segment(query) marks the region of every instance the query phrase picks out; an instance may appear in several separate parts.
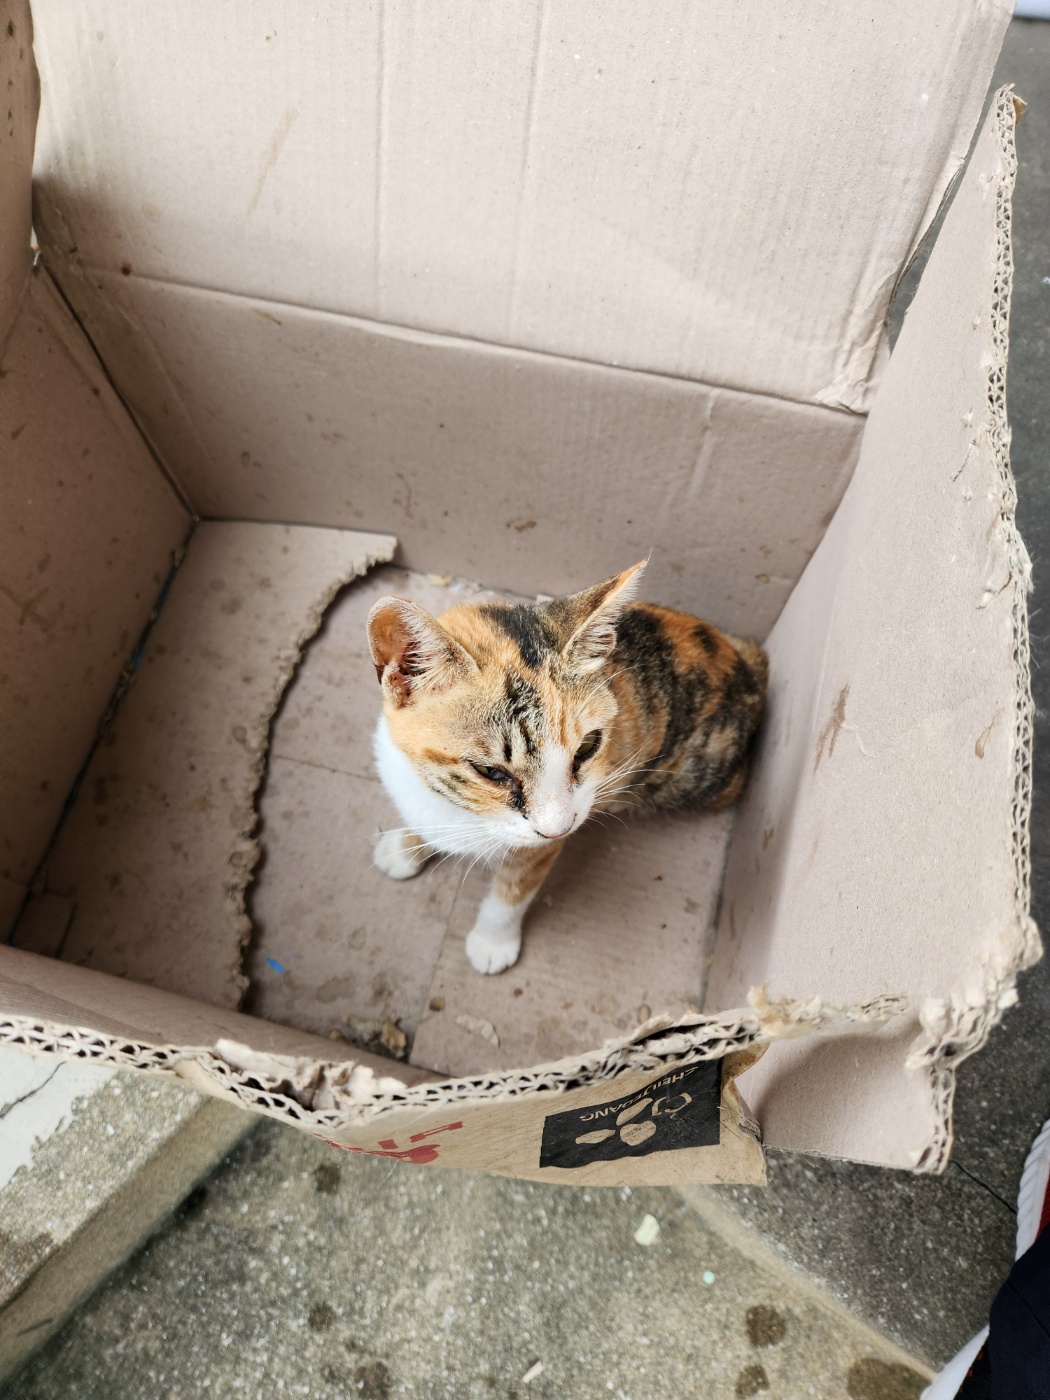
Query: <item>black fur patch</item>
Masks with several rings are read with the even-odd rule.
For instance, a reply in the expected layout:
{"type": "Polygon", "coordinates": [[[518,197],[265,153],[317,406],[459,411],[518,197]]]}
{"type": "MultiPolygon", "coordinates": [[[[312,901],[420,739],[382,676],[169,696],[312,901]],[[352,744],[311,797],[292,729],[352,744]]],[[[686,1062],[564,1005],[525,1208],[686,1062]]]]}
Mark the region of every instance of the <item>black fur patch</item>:
{"type": "Polygon", "coordinates": [[[538,749],[535,732],[542,724],[542,704],[538,693],[534,687],[522,678],[509,672],[505,682],[505,698],[500,718],[504,719],[508,726],[516,726],[521,734],[526,753],[531,759],[537,755],[538,749]]]}
{"type": "MultiPolygon", "coordinates": [[[[636,679],[645,707],[653,714],[664,712],[666,727],[661,750],[648,765],[653,771],[634,778],[634,792],[661,807],[698,808],[716,799],[730,783],[745,758],[751,726],[745,722],[761,703],[761,692],[749,667],[741,658],[728,679],[714,714],[701,718],[712,699],[710,680],[702,665],[679,669],[674,641],[664,633],[659,616],[638,604],[624,610],[618,625],[615,664],[629,668],[636,679]],[[714,760],[706,748],[721,730],[733,736],[727,752],[714,760]],[[678,770],[673,777],[660,771],[673,759],[678,770]]],[[[707,654],[717,651],[717,639],[700,623],[694,635],[707,654]]]]}
{"type": "Polygon", "coordinates": [[[537,608],[522,604],[516,605],[502,605],[490,604],[482,607],[481,611],[508,637],[515,643],[525,664],[533,670],[537,669],[545,658],[557,650],[557,638],[549,621],[541,615],[537,608]]]}

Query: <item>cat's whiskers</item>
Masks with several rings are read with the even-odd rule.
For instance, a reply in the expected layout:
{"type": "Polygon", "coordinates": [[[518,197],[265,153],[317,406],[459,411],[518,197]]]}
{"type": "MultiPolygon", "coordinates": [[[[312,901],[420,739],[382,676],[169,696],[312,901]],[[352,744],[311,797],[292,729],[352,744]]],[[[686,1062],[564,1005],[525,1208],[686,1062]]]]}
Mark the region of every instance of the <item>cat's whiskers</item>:
{"type": "Polygon", "coordinates": [[[636,767],[630,767],[640,755],[644,747],[644,744],[638,746],[632,754],[596,784],[596,796],[608,794],[622,779],[634,773],[646,771],[660,771],[652,769],[647,765],[636,767]]]}
{"type": "Polygon", "coordinates": [[[460,860],[466,859],[467,855],[474,854],[470,864],[463,873],[461,880],[461,886],[478,863],[483,861],[487,865],[490,858],[502,848],[506,848],[506,842],[500,838],[493,838],[489,845],[474,853],[464,853],[460,860]]]}
{"type": "MultiPolygon", "coordinates": [[[[620,767],[614,770],[598,783],[596,790],[596,794],[605,794],[623,779],[637,773],[642,773],[646,775],[666,773],[673,774],[676,770],[668,768],[656,768],[647,763],[634,768],[627,767],[638,755],[639,749],[620,767]]],[[[637,786],[635,784],[626,784],[625,787],[637,786]]]]}

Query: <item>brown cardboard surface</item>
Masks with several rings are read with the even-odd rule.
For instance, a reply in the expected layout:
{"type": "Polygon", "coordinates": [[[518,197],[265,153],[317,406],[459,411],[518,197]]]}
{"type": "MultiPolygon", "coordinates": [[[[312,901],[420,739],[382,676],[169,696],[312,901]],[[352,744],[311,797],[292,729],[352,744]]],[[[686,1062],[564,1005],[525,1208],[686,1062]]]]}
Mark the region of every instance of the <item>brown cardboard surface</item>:
{"type": "Polygon", "coordinates": [[[38,225],[49,256],[74,254],[87,271],[146,276],[812,401],[863,407],[891,289],[965,153],[1011,8],[1004,0],[886,0],[862,10],[848,0],[813,6],[697,8],[686,0],[639,8],[628,0],[535,0],[523,5],[312,7],[274,0],[233,8],[196,0],[168,4],[51,0],[36,13],[38,57],[46,93],[37,152],[38,225]]]}
{"type": "Polygon", "coordinates": [[[756,1127],[731,1078],[733,1067],[731,1057],[724,1066],[717,1141],[705,1146],[682,1146],[637,1156],[630,1149],[631,1130],[655,1128],[661,1121],[661,1108],[681,1104],[681,1085],[690,1071],[684,1066],[628,1072],[611,1081],[568,1089],[556,1096],[537,1095],[515,1102],[451,1102],[424,1109],[394,1110],[372,1124],[323,1131],[317,1134],[345,1150],[425,1165],[484,1169],[497,1174],[583,1186],[670,1185],[701,1181],[763,1184],[765,1180],[765,1162],[756,1127]],[[545,1126],[553,1116],[572,1115],[576,1120],[573,1132],[582,1147],[587,1133],[615,1139],[627,1131],[628,1138],[621,1156],[565,1167],[540,1164],[545,1126]]]}
{"type": "Polygon", "coordinates": [[[202,515],[389,530],[398,537],[402,561],[414,569],[459,575],[523,594],[569,592],[653,551],[646,585],[663,604],[692,610],[739,634],[766,635],[815,546],[852,473],[864,420],[858,416],[667,378],[404,330],[266,301],[232,296],[113,273],[65,281],[68,292],[151,441],[202,515]]]}
{"type": "Polygon", "coordinates": [[[907,1068],[908,1040],[837,1047],[777,1047],[745,1080],[768,1141],[786,1147],[906,1165],[943,1162],[948,1148],[952,1064],[980,1044],[1013,994],[1015,973],[1039,953],[1028,911],[1027,829],[1031,706],[1027,669],[1027,557],[1014,528],[1003,388],[1009,294],[1009,199],[1013,181],[1013,106],[1004,94],[990,115],[911,308],[867,428],[857,471],[827,535],[769,639],[772,681],[767,724],[753,783],[734,832],[708,998],[711,1005],[737,1003],[751,984],[768,983],[779,996],[806,990],[840,1003],[862,1000],[875,988],[904,993],[924,1031],[917,1061],[907,1068]],[[832,1081],[839,1101],[865,1107],[849,1115],[825,1106],[832,1081]]]}
{"type": "Polygon", "coordinates": [[[352,1035],[352,1026],[344,1018],[396,1020],[405,1032],[414,1034],[424,1007],[461,872],[450,862],[428,870],[425,877],[395,884],[373,867],[371,837],[380,827],[400,824],[376,779],[353,776],[335,769],[274,758],[270,763],[263,800],[261,842],[266,859],[249,901],[254,933],[245,970],[251,987],[248,1004],[252,1013],[322,1035],[341,1030],[352,1035]]]}
{"type": "Polygon", "coordinates": [[[85,775],[83,784],[47,861],[46,892],[70,898],[76,906],[62,949],[63,958],[231,1008],[242,996],[241,949],[251,929],[242,903],[256,858],[254,797],[263,769],[271,716],[298,658],[300,646],[319,625],[324,607],[340,586],[394,549],[390,537],[301,528],[232,523],[199,525],[143,654],[141,669],[85,775]]]}
{"type": "Polygon", "coordinates": [[[713,923],[732,815],[720,813],[661,819],[593,822],[570,841],[526,918],[521,959],[510,971],[497,977],[481,977],[467,960],[463,942],[472,925],[487,881],[480,871],[470,873],[452,909],[431,989],[444,1009],[427,1011],[415,1040],[412,1062],[449,1074],[466,1074],[487,1067],[511,1068],[585,1050],[613,1036],[630,1032],[656,1012],[678,1018],[703,1004],[708,933],[713,923]],[[497,1046],[477,1032],[476,1022],[491,1024],[498,1038],[497,1046]]]}
{"type": "MultiPolygon", "coordinates": [[[[31,277],[19,316],[0,359],[0,520],[6,527],[0,554],[0,876],[6,892],[0,899],[0,940],[6,938],[108,704],[190,525],[189,517],[162,476],[45,272],[41,269],[31,277]]],[[[0,28],[0,53],[9,41],[0,28]]]]}
{"type": "Polygon", "coordinates": [[[8,119],[0,124],[0,207],[4,212],[0,224],[0,354],[17,316],[31,264],[30,236],[32,223],[30,174],[33,160],[33,141],[39,101],[39,85],[32,48],[32,22],[27,0],[2,0],[0,7],[0,86],[8,119]]]}
{"type": "Polygon", "coordinates": [[[0,1042],[26,1051],[175,1075],[204,1092],[292,1123],[351,1151],[373,1153],[422,1165],[430,1162],[587,1184],[632,1184],[644,1181],[762,1181],[765,1163],[753,1122],[735,1087],[734,1076],[758,1052],[759,1019],[745,1025],[716,1021],[699,1029],[698,1048],[689,1055],[658,1035],[635,1047],[623,1045],[587,1057],[595,1081],[581,1087],[578,1061],[549,1065],[529,1075],[438,1084],[425,1072],[248,1017],[0,945],[0,1042]],[[539,1166],[541,1143],[549,1115],[587,1115],[571,1134],[609,1125],[605,1137],[622,1137],[613,1160],[578,1163],[570,1169],[539,1166]],[[703,1146],[690,1144],[688,1132],[671,1133],[671,1150],[652,1150],[662,1139],[648,1124],[665,1129],[687,1105],[689,1081],[712,1055],[719,1061],[718,1133],[703,1146]]]}

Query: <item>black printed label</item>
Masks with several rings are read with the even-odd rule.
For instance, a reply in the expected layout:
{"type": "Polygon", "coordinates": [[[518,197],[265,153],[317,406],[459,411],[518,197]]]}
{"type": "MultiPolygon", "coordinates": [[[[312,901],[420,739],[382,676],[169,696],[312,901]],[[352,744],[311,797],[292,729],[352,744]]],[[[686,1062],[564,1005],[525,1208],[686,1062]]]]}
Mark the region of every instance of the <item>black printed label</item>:
{"type": "Polygon", "coordinates": [[[720,1143],[721,1060],[715,1060],[667,1073],[642,1090],[614,1100],[547,1116],[544,1125],[539,1166],[543,1167],[576,1168],[594,1163],[720,1143]]]}

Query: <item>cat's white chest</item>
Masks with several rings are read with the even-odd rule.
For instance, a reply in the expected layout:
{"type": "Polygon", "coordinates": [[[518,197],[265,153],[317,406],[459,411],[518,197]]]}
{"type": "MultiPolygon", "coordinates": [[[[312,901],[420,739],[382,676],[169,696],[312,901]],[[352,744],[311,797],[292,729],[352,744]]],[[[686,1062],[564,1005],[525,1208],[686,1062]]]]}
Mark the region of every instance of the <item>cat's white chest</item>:
{"type": "Polygon", "coordinates": [[[373,744],[377,770],[384,787],[397,809],[406,827],[425,841],[428,847],[440,852],[491,857],[503,853],[494,849],[494,834],[490,825],[476,815],[463,810],[441,795],[431,790],[415,770],[411,762],[391,740],[385,718],[381,716],[376,728],[373,744]]]}

